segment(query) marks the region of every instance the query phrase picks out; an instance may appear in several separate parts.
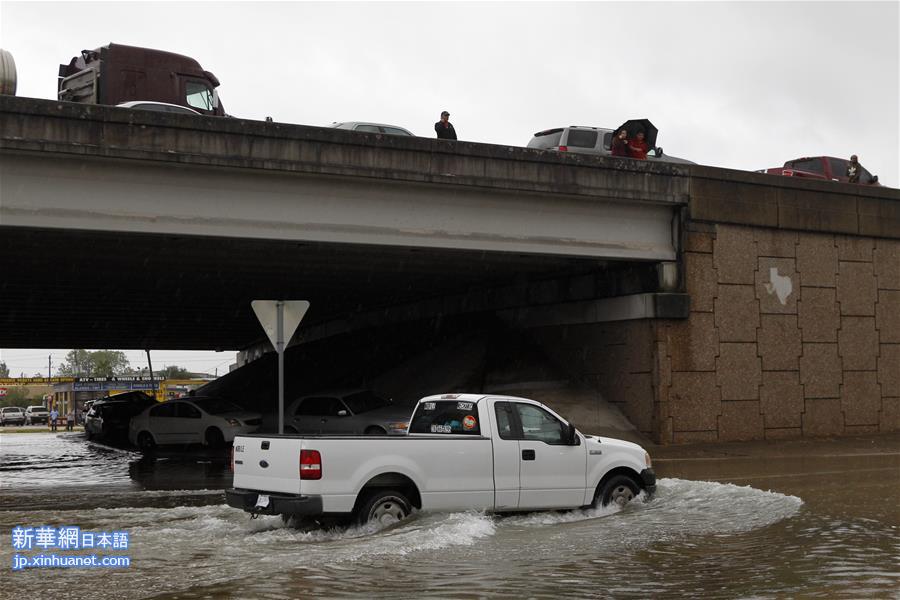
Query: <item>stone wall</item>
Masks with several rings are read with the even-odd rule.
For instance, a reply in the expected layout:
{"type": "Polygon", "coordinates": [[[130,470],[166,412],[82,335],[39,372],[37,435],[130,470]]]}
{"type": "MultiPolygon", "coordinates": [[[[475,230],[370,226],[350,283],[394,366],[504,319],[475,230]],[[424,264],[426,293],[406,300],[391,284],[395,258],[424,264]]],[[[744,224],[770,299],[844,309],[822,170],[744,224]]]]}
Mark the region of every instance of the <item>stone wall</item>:
{"type": "MultiPolygon", "coordinates": [[[[531,334],[549,358],[576,380],[598,391],[598,401],[605,401],[625,415],[639,432],[657,442],[660,427],[658,393],[660,376],[654,354],[656,330],[654,321],[645,319],[627,321],[542,327],[531,330],[531,334]]],[[[599,426],[604,427],[610,424],[601,422],[599,426]]],[[[576,425],[584,425],[576,419],[576,425]]],[[[584,424],[595,424],[586,420],[584,424]]]]}
{"type": "Polygon", "coordinates": [[[693,224],[685,243],[685,281],[692,305],[688,321],[659,321],[650,325],[655,337],[654,404],[656,412],[654,438],[661,443],[677,443],[873,433],[900,430],[900,240],[736,226],[693,224]]]}

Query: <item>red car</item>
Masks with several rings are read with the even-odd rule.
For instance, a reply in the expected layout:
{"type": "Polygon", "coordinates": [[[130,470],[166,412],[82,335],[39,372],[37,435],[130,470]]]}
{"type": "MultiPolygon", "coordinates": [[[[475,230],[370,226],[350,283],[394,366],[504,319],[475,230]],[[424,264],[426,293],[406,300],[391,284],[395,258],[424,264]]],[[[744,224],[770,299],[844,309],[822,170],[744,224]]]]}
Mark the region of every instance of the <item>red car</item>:
{"type": "MultiPolygon", "coordinates": [[[[772,168],[758,171],[757,172],[779,175],[813,179],[837,181],[847,183],[848,179],[846,174],[849,160],[825,156],[805,157],[785,162],[783,167],[772,168]]],[[[866,185],[879,185],[877,176],[871,175],[864,167],[860,166],[860,173],[859,184],[866,185]]]]}

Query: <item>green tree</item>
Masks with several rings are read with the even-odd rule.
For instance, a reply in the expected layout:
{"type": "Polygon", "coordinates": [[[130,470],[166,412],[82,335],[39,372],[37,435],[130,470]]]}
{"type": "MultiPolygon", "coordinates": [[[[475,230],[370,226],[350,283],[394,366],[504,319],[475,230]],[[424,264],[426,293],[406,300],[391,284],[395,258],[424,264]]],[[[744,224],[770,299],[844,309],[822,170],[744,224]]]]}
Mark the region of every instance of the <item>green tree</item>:
{"type": "Polygon", "coordinates": [[[66,355],[65,362],[59,365],[58,371],[61,376],[80,377],[109,377],[123,374],[128,372],[130,368],[129,362],[124,353],[120,351],[100,350],[92,352],[81,349],[72,350],[66,355]]]}
{"type": "Polygon", "coordinates": [[[65,362],[59,365],[58,371],[60,376],[77,377],[87,377],[92,376],[93,366],[91,358],[91,353],[82,349],[75,349],[69,351],[65,358],[65,362]]]}
{"type": "Polygon", "coordinates": [[[9,376],[9,371],[8,367],[5,362],[0,362],[0,378],[8,378],[9,376]]]}
{"type": "Polygon", "coordinates": [[[185,368],[173,365],[170,365],[157,374],[159,379],[190,379],[192,374],[185,368]]]}
{"type": "Polygon", "coordinates": [[[94,377],[109,377],[119,375],[125,373],[129,368],[129,362],[124,352],[118,351],[100,350],[92,353],[92,358],[94,370],[94,377]]]}
{"type": "Polygon", "coordinates": [[[26,386],[14,386],[7,388],[7,394],[2,399],[2,406],[13,406],[26,407],[33,403],[30,392],[26,386]]]}

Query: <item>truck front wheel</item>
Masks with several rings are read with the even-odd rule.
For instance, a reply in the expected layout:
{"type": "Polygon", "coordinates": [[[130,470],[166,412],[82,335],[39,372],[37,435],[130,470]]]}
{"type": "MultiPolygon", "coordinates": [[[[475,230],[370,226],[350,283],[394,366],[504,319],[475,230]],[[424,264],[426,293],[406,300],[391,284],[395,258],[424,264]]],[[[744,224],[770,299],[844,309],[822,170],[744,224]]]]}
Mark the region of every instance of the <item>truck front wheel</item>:
{"type": "Polygon", "coordinates": [[[638,495],[639,488],[635,481],[626,475],[615,475],[608,480],[603,486],[599,492],[595,501],[595,505],[606,506],[610,504],[614,504],[623,507],[638,495]]]}
{"type": "Polygon", "coordinates": [[[372,492],[365,498],[359,508],[356,516],[358,524],[364,524],[373,520],[383,526],[391,525],[404,519],[410,515],[412,511],[410,502],[402,492],[390,489],[380,489],[372,492]]]}

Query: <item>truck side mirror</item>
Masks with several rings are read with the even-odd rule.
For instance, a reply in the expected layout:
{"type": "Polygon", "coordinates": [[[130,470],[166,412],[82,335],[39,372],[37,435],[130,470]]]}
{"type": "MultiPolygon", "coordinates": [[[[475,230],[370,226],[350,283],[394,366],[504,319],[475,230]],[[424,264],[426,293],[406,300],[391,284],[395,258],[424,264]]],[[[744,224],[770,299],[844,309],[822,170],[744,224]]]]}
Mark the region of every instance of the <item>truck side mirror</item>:
{"type": "Polygon", "coordinates": [[[213,89],[212,98],[212,104],[213,108],[217,109],[219,106],[219,98],[217,89],[213,89]]]}
{"type": "Polygon", "coordinates": [[[875,174],[872,178],[872,183],[877,183],[878,181],[878,176],[876,175],[875,174]]]}
{"type": "Polygon", "coordinates": [[[565,441],[566,445],[572,446],[576,445],[577,438],[576,433],[576,429],[574,425],[570,423],[565,425],[565,441]]]}
{"type": "Polygon", "coordinates": [[[659,157],[663,156],[663,148],[661,147],[656,147],[655,150],[656,156],[659,157]]]}
{"type": "Polygon", "coordinates": [[[337,416],[341,417],[345,417],[349,414],[347,410],[343,410],[343,409],[338,411],[337,416]]]}

